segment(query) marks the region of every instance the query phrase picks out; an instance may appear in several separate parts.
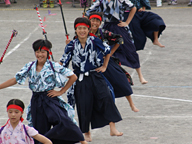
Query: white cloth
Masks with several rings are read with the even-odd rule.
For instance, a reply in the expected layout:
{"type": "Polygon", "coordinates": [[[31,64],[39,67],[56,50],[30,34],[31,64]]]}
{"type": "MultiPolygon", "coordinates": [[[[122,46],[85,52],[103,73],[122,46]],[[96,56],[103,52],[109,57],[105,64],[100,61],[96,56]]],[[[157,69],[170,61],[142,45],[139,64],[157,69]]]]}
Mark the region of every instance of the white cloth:
{"type": "Polygon", "coordinates": [[[23,124],[21,121],[19,123],[14,130],[12,126],[11,125],[9,120],[8,122],[2,131],[0,135],[0,144],[34,144],[34,142],[32,138],[31,137],[36,135],[38,134],[38,131],[33,128],[34,127],[30,127],[26,125],[25,126],[25,127],[29,136],[30,136],[30,137],[30,139],[27,135],[24,129],[23,124]]]}

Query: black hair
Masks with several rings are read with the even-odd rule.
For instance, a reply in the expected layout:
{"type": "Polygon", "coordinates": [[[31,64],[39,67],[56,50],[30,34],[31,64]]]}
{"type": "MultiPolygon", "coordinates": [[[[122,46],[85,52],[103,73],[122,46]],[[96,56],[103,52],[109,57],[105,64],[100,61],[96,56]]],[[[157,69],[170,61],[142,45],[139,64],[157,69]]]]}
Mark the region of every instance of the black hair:
{"type": "Polygon", "coordinates": [[[75,25],[76,27],[76,24],[80,23],[84,23],[90,26],[89,27],[88,30],[91,26],[91,24],[90,20],[84,17],[79,17],[77,18],[76,19],[74,23],[74,28],[76,31],[75,25]]]}
{"type": "MultiPolygon", "coordinates": [[[[91,14],[90,12],[89,19],[91,15],[97,15],[101,17],[101,22],[102,20],[103,13],[101,12],[92,12],[91,14]]],[[[96,18],[97,19],[100,21],[100,19],[96,18]]]]}
{"type": "MultiPolygon", "coordinates": [[[[44,45],[46,47],[50,50],[52,47],[52,43],[50,41],[41,39],[39,39],[35,41],[32,45],[34,51],[38,51],[39,47],[41,49],[44,45]]],[[[49,56],[49,51],[47,56],[48,58],[49,56]]]]}
{"type": "Polygon", "coordinates": [[[19,106],[24,110],[25,106],[23,102],[21,100],[17,99],[11,99],[7,104],[7,108],[8,106],[13,104],[19,106]]]}
{"type": "Polygon", "coordinates": [[[40,49],[44,46],[48,48],[49,49],[53,48],[52,47],[52,43],[50,41],[41,39],[39,39],[35,41],[32,45],[32,46],[35,52],[36,51],[40,48],[40,49]]]}

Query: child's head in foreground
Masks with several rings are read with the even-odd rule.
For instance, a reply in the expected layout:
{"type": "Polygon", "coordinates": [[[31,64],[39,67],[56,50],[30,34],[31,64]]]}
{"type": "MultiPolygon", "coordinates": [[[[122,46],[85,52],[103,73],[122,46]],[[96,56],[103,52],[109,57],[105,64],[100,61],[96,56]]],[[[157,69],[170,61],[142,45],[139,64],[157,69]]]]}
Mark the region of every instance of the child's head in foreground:
{"type": "Polygon", "coordinates": [[[23,102],[21,100],[17,99],[12,99],[8,102],[7,107],[7,111],[9,119],[11,123],[18,123],[20,120],[23,121],[22,115],[25,107],[23,102]]]}

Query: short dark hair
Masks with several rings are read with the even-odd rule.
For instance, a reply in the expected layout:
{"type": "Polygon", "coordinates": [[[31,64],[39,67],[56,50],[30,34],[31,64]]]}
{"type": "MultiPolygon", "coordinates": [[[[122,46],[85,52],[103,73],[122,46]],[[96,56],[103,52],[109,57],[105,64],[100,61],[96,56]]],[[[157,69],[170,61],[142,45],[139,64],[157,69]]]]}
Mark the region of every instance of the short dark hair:
{"type": "Polygon", "coordinates": [[[49,49],[53,48],[52,47],[52,43],[48,40],[39,39],[35,41],[32,45],[32,46],[34,50],[35,51],[37,51],[40,47],[40,49],[44,46],[48,48],[49,49]]]}
{"type": "Polygon", "coordinates": [[[24,110],[25,106],[23,102],[21,100],[17,99],[11,99],[7,104],[7,108],[8,106],[13,104],[19,106],[24,110]]]}
{"type": "Polygon", "coordinates": [[[84,17],[80,17],[76,18],[76,19],[74,23],[74,28],[76,31],[75,25],[76,27],[76,24],[80,23],[84,23],[88,25],[89,25],[89,29],[91,27],[91,23],[90,20],[84,17]]]}
{"type": "MultiPolygon", "coordinates": [[[[39,47],[41,49],[44,45],[46,47],[50,50],[52,47],[52,43],[48,40],[39,39],[35,41],[32,45],[34,51],[38,51],[39,47]]],[[[47,59],[49,57],[49,53],[47,50],[47,59]]]]}
{"type": "MultiPolygon", "coordinates": [[[[89,19],[91,15],[97,15],[101,17],[102,20],[103,13],[101,12],[92,12],[91,14],[90,12],[89,19]]],[[[95,18],[99,20],[101,19],[95,18]]]]}

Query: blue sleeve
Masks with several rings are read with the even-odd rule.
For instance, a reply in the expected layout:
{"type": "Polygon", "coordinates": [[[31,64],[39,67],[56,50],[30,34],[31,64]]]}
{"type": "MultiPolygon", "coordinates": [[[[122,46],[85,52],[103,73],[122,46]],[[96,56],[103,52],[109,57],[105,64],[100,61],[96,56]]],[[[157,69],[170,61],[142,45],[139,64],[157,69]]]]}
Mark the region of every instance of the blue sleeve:
{"type": "Polygon", "coordinates": [[[106,55],[110,53],[111,52],[110,47],[105,40],[104,43],[101,39],[94,37],[94,45],[98,48],[99,48],[101,52],[102,50],[103,55],[106,55]]]}
{"type": "Polygon", "coordinates": [[[128,8],[127,10],[131,9],[135,6],[134,5],[130,0],[126,0],[124,1],[128,8]]]}
{"type": "Polygon", "coordinates": [[[96,12],[103,12],[102,8],[101,5],[102,7],[102,2],[99,1],[101,0],[97,0],[97,1],[93,3],[91,7],[86,11],[85,15],[88,16],[91,14],[89,13],[96,12]]]}
{"type": "Polygon", "coordinates": [[[70,76],[74,74],[73,71],[67,68],[60,65],[60,64],[56,62],[52,62],[53,64],[54,69],[57,73],[61,74],[66,77],[70,76]]]}
{"type": "Polygon", "coordinates": [[[26,64],[20,71],[16,73],[15,77],[18,84],[23,85],[21,84],[25,84],[26,78],[28,77],[29,73],[28,68],[29,70],[29,68],[32,63],[31,61],[30,63],[26,64]]]}
{"type": "Polygon", "coordinates": [[[72,57],[72,52],[74,48],[74,40],[72,41],[68,44],[67,44],[65,48],[64,53],[61,58],[60,61],[63,65],[64,67],[68,67],[69,65],[69,63],[72,57]]]}
{"type": "Polygon", "coordinates": [[[58,63],[56,62],[52,62],[55,72],[56,87],[59,87],[60,88],[65,86],[65,82],[67,81],[67,77],[72,76],[74,74],[73,71],[67,68],[62,66],[58,63]]]}

